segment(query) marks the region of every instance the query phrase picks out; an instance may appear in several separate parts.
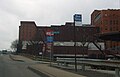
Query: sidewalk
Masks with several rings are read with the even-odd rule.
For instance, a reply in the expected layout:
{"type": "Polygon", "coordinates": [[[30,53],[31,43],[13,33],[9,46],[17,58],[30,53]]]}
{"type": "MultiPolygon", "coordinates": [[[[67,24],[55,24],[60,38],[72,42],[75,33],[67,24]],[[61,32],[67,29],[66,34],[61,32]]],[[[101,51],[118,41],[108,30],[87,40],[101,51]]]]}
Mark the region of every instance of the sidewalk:
{"type": "MultiPolygon", "coordinates": [[[[63,70],[57,68],[51,67],[50,68],[49,64],[37,64],[33,65],[30,65],[28,68],[37,73],[38,75],[38,73],[48,75],[46,76],[53,77],[87,77],[85,76],[79,75],[74,73],[63,70]]],[[[34,60],[32,60],[26,57],[18,55],[11,55],[11,58],[16,61],[20,61],[29,62],[34,62],[34,60]]]]}
{"type": "Polygon", "coordinates": [[[37,64],[39,65],[35,65],[29,66],[29,68],[33,68],[32,69],[40,72],[49,76],[50,77],[87,77],[85,76],[84,76],[73,73],[59,69],[58,68],[50,67],[49,64],[37,64]]]}
{"type": "Polygon", "coordinates": [[[11,54],[9,55],[11,59],[15,61],[28,62],[33,62],[34,60],[28,58],[23,56],[17,55],[13,55],[11,54]]]}
{"type": "MultiPolygon", "coordinates": [[[[50,65],[48,61],[48,63],[40,62],[41,63],[32,64],[34,65],[29,65],[29,67],[28,68],[34,72],[41,75],[41,74],[46,75],[48,76],[42,76],[45,77],[114,77],[114,74],[104,73],[96,71],[91,70],[87,70],[83,71],[82,70],[78,70],[78,72],[76,72],[73,70],[67,69],[63,69],[52,66],[50,68],[49,64],[50,65]]],[[[20,60],[26,62],[35,62],[35,61],[23,56],[17,55],[12,55],[11,57],[15,60],[20,60]]]]}

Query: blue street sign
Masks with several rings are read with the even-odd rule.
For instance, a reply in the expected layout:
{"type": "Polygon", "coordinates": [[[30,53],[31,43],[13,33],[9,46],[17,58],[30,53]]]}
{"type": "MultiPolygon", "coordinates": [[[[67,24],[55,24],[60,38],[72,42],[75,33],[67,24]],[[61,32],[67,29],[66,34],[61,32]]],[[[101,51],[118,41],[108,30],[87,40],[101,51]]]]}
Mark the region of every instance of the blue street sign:
{"type": "Polygon", "coordinates": [[[59,34],[61,32],[57,31],[53,31],[55,32],[52,32],[52,34],[59,34]]]}
{"type": "Polygon", "coordinates": [[[47,36],[47,43],[52,43],[53,41],[53,36],[47,36]]]}
{"type": "Polygon", "coordinates": [[[80,14],[75,14],[74,17],[74,21],[81,22],[82,22],[82,15],[80,14]]]}

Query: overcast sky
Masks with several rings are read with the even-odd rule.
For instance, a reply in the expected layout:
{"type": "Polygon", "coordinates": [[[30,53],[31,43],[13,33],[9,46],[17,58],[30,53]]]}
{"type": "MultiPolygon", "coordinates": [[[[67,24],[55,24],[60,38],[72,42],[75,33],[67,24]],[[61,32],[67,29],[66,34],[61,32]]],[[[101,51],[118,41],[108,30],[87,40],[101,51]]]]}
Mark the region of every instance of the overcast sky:
{"type": "Polygon", "coordinates": [[[112,9],[116,9],[120,8],[119,1],[120,0],[0,0],[0,50],[3,49],[9,49],[12,41],[18,38],[18,32],[21,19],[22,20],[33,20],[35,21],[37,25],[43,25],[60,24],[65,24],[66,21],[71,21],[74,19],[72,18],[75,13],[79,13],[83,15],[83,23],[91,24],[90,23],[90,14],[94,11],[92,10],[100,9],[98,10],[104,9],[108,9],[108,8],[112,9]]]}

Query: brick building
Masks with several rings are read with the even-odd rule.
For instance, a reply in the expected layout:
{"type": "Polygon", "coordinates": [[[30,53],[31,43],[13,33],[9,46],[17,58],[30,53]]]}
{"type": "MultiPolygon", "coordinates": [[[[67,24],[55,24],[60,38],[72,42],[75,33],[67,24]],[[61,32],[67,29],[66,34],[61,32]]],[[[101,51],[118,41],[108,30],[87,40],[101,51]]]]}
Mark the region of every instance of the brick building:
{"type": "MultiPolygon", "coordinates": [[[[119,32],[120,30],[120,9],[109,9],[107,10],[94,10],[92,14],[91,15],[91,24],[95,26],[95,27],[99,27],[100,29],[100,33],[102,34],[112,32],[119,32]]],[[[120,42],[110,41],[106,41],[106,49],[110,49],[120,46],[120,42]]]]}
{"type": "MultiPolygon", "coordinates": [[[[51,26],[51,29],[56,32],[58,31],[60,33],[58,34],[53,35],[55,36],[54,39],[56,41],[68,41],[66,42],[74,41],[74,27],[73,22],[66,22],[66,24],[65,25],[57,26],[51,26]]],[[[86,26],[76,26],[75,30],[76,32],[76,41],[79,42],[84,40],[85,39],[88,41],[92,41],[96,39],[93,37],[95,33],[99,33],[99,28],[91,26],[92,25],[88,25],[86,26]]]]}
{"type": "Polygon", "coordinates": [[[37,29],[36,25],[34,21],[21,21],[20,23],[21,25],[19,27],[19,40],[29,41],[30,40],[34,40],[35,38],[36,32],[37,34],[37,29]]]}
{"type": "MultiPolygon", "coordinates": [[[[53,39],[54,39],[53,44],[52,51],[55,57],[56,56],[61,56],[61,55],[65,57],[67,55],[69,56],[67,57],[74,56],[74,26],[73,22],[68,22],[64,24],[66,25],[53,25],[49,27],[43,26],[37,26],[34,21],[21,21],[21,24],[19,28],[19,40],[22,41],[23,47],[22,45],[22,50],[26,53],[37,55],[39,55],[39,52],[42,52],[44,56],[49,56],[49,53],[47,49],[48,48],[47,45],[47,41],[46,43],[47,37],[46,33],[48,30],[52,30],[54,34],[53,39]]],[[[99,33],[99,28],[97,27],[92,26],[88,24],[84,24],[83,26],[76,26],[75,30],[76,32],[76,38],[77,46],[76,48],[77,56],[79,56],[79,57],[84,55],[84,57],[88,57],[90,55],[96,55],[96,54],[90,53],[93,52],[98,54],[97,55],[99,55],[103,54],[92,44],[88,42],[92,42],[94,40],[98,40],[93,36],[98,33],[99,33]]],[[[102,42],[102,49],[104,49],[104,45],[102,42]]]]}
{"type": "MultiPolygon", "coordinates": [[[[74,49],[74,26],[73,22],[66,22],[65,25],[57,26],[51,26],[51,29],[55,30],[53,31],[58,31],[59,33],[60,34],[55,34],[54,37],[54,46],[53,51],[55,55],[55,56],[57,55],[58,57],[60,53],[60,57],[62,54],[65,58],[67,56],[68,58],[68,55],[74,56],[74,52],[75,54],[74,49]]],[[[91,25],[85,24],[82,25],[84,26],[76,26],[75,30],[76,32],[76,40],[77,44],[76,49],[77,56],[80,57],[85,56],[83,57],[88,57],[93,54],[93,53],[89,53],[93,51],[94,52],[94,50],[97,54],[94,55],[97,56],[101,54],[102,56],[102,53],[91,43],[94,41],[98,39],[93,36],[98,33],[99,33],[99,28],[95,27],[91,25]],[[83,45],[84,43],[84,47],[83,45]]],[[[104,45],[105,44],[101,43],[102,45],[102,49],[104,49],[104,45]]]]}
{"type": "Polygon", "coordinates": [[[38,52],[43,50],[41,50],[42,46],[41,44],[44,42],[40,41],[43,39],[40,37],[40,32],[39,32],[37,27],[34,21],[22,21],[20,22],[19,31],[19,42],[23,43],[22,44],[22,47],[21,48],[22,52],[34,54],[37,52],[34,51],[38,51],[37,54],[40,53],[38,52]]]}

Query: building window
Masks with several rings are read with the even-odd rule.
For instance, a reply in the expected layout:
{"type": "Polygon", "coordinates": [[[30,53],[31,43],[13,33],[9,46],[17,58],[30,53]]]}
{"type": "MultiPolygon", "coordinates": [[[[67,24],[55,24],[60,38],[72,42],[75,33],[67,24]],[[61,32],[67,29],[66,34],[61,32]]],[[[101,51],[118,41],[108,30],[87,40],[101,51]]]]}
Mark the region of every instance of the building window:
{"type": "Polygon", "coordinates": [[[105,25],[108,25],[108,21],[106,19],[104,22],[105,25]]]}
{"type": "Polygon", "coordinates": [[[112,31],[112,27],[110,27],[110,31],[112,31]]]}
{"type": "Polygon", "coordinates": [[[120,43],[116,42],[116,45],[119,46],[119,44],[120,43]]]}
{"type": "Polygon", "coordinates": [[[109,27],[105,26],[105,30],[109,30],[107,28],[109,27]]]}
{"type": "Polygon", "coordinates": [[[113,25],[117,24],[116,23],[115,19],[114,21],[113,19],[113,25]]]}
{"type": "Polygon", "coordinates": [[[118,31],[118,26],[116,26],[116,31],[118,31]]]}
{"type": "Polygon", "coordinates": [[[106,13],[105,16],[108,16],[106,13]]]}
{"type": "Polygon", "coordinates": [[[116,20],[116,25],[118,25],[118,20],[116,20]]]}
{"type": "Polygon", "coordinates": [[[99,33],[100,32],[100,28],[97,28],[96,31],[97,32],[99,33]]]}
{"type": "Polygon", "coordinates": [[[110,20],[110,25],[112,25],[112,20],[110,20]]]}
{"type": "Polygon", "coordinates": [[[100,22],[101,24],[102,26],[102,21],[100,22]]]}
{"type": "Polygon", "coordinates": [[[113,18],[115,15],[116,14],[113,14],[113,18]]]}
{"type": "Polygon", "coordinates": [[[115,31],[115,27],[113,27],[114,32],[115,31]]]}
{"type": "Polygon", "coordinates": [[[107,30],[107,28],[104,29],[107,30]]]}

